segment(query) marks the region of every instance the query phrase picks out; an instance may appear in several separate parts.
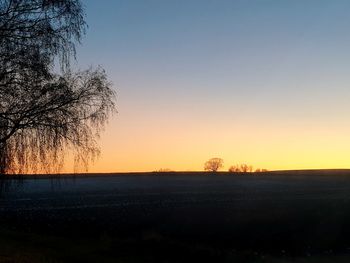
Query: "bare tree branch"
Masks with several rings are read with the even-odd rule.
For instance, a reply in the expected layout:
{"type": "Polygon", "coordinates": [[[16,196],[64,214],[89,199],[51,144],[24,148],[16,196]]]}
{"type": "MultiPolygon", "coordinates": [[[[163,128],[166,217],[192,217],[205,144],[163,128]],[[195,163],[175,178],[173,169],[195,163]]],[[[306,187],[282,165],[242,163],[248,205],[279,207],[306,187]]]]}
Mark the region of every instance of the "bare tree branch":
{"type": "Polygon", "coordinates": [[[98,156],[99,148],[96,141],[109,116],[115,109],[115,94],[102,68],[72,73],[69,66],[70,58],[75,56],[75,43],[79,43],[86,27],[84,19],[84,13],[79,0],[0,0],[0,173],[20,173],[39,170],[56,171],[61,167],[67,150],[73,150],[77,163],[86,165],[91,160],[98,156]],[[63,74],[53,73],[53,63],[58,56],[63,74]]]}

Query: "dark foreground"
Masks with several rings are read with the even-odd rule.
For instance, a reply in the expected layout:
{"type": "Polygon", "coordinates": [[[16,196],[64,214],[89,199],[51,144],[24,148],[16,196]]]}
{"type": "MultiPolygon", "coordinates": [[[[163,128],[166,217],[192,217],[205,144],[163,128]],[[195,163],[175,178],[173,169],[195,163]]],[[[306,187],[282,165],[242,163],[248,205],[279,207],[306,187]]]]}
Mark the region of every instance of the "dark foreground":
{"type": "Polygon", "coordinates": [[[18,184],[12,180],[8,190],[3,193],[0,202],[0,262],[195,262],[199,261],[216,262],[350,262],[350,175],[334,173],[329,175],[310,173],[299,173],[295,175],[287,174],[268,174],[256,176],[249,175],[241,176],[225,174],[213,175],[160,174],[79,178],[49,179],[26,179],[18,184]]]}

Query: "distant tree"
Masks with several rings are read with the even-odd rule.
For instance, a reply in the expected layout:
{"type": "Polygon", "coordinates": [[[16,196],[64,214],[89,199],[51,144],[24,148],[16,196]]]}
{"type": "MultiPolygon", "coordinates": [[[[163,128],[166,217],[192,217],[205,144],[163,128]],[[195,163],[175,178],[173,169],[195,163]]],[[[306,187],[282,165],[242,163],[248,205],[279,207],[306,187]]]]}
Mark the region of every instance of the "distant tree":
{"type": "Polygon", "coordinates": [[[174,172],[174,171],[168,168],[161,168],[158,170],[154,172],[166,173],[169,172],[174,172]]]}
{"type": "Polygon", "coordinates": [[[233,173],[237,173],[241,172],[240,167],[236,165],[232,165],[234,166],[230,166],[230,169],[229,167],[228,171],[233,173]]]}
{"type": "Polygon", "coordinates": [[[99,150],[96,139],[114,108],[115,95],[103,69],[99,68],[95,70],[91,69],[74,73],[70,70],[69,63],[71,56],[75,57],[75,43],[79,42],[85,31],[84,13],[79,0],[0,0],[0,173],[20,173],[39,169],[47,171],[59,169],[62,164],[67,150],[73,150],[76,162],[85,165],[99,154],[99,150]],[[59,62],[61,73],[53,72],[55,61],[59,62]]]}
{"type": "Polygon", "coordinates": [[[240,167],[241,172],[246,173],[252,172],[253,171],[253,167],[249,165],[245,164],[241,164],[240,167]]]}
{"type": "MultiPolygon", "coordinates": [[[[231,166],[230,167],[228,171],[234,173],[252,173],[254,170],[252,165],[243,164],[240,164],[231,166]]],[[[255,170],[255,172],[260,172],[261,170],[262,169],[259,169],[255,170]]]]}
{"type": "Polygon", "coordinates": [[[269,171],[266,169],[259,169],[261,168],[257,169],[256,168],[255,173],[261,173],[269,171]]]}
{"type": "Polygon", "coordinates": [[[223,167],[223,159],[219,158],[213,158],[209,159],[206,163],[205,161],[204,167],[205,172],[206,171],[210,171],[215,172],[219,170],[219,169],[223,167]]]}
{"type": "Polygon", "coordinates": [[[254,170],[252,165],[248,165],[248,172],[252,173],[254,170]]]}

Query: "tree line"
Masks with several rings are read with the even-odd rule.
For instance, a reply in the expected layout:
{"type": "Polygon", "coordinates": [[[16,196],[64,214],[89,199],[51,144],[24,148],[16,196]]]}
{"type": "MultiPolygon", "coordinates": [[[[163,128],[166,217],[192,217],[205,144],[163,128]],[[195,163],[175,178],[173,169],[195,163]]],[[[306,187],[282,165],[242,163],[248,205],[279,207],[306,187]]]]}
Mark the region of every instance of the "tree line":
{"type": "MultiPolygon", "coordinates": [[[[269,170],[258,168],[254,169],[252,165],[244,164],[236,164],[238,165],[233,165],[229,167],[228,172],[235,173],[253,173],[266,172],[269,170]]],[[[223,159],[219,158],[212,158],[205,162],[204,166],[204,170],[207,171],[216,172],[222,168],[223,168],[224,164],[224,163],[223,159]]]]}

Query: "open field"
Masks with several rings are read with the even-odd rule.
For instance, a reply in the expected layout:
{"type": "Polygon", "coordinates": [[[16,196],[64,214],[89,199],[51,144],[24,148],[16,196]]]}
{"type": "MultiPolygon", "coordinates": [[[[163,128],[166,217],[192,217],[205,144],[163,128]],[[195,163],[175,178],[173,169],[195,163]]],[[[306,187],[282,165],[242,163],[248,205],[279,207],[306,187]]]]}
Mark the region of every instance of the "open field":
{"type": "Polygon", "coordinates": [[[226,173],[211,174],[207,173],[166,173],[126,174],[55,179],[24,179],[18,184],[14,181],[2,195],[0,202],[0,262],[98,262],[191,262],[195,261],[238,262],[350,262],[350,170],[330,170],[328,171],[284,171],[253,175],[234,175],[226,173]]]}

